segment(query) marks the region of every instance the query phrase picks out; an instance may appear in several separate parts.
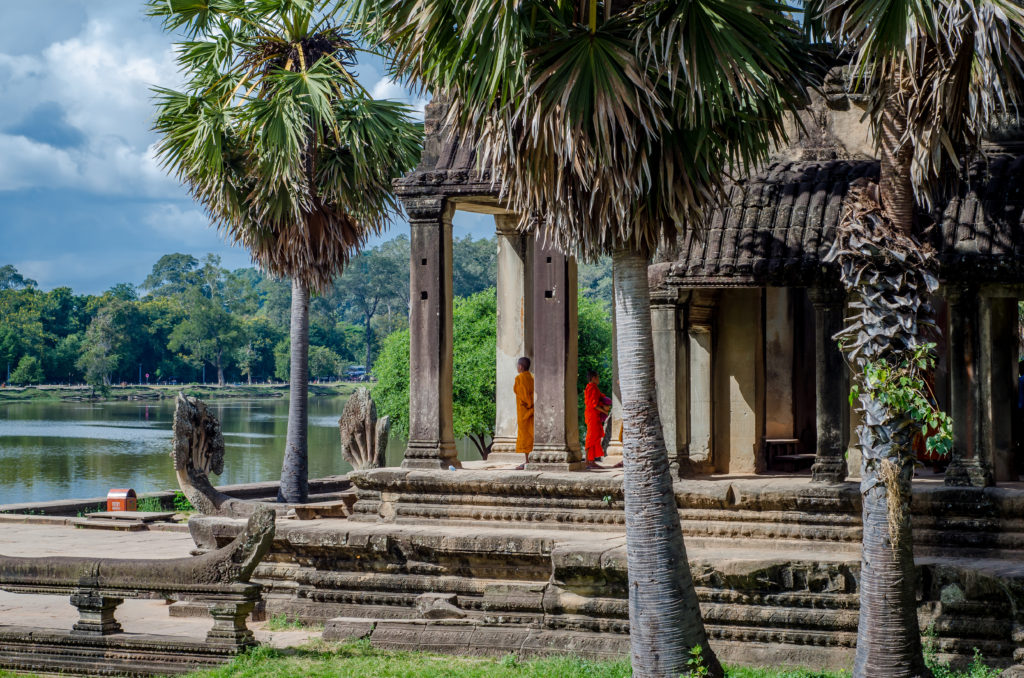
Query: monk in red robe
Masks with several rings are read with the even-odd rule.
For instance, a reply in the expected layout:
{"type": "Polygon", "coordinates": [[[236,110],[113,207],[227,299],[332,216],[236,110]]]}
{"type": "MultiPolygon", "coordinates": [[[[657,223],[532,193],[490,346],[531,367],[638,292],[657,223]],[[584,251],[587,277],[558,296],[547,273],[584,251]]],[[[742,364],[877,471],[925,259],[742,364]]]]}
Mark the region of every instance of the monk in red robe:
{"type": "Polygon", "coordinates": [[[589,382],[584,390],[585,422],[587,430],[585,444],[588,468],[602,468],[597,464],[597,460],[603,457],[602,441],[605,435],[604,424],[610,410],[610,399],[601,392],[598,386],[599,382],[599,374],[591,369],[588,373],[589,382]]]}

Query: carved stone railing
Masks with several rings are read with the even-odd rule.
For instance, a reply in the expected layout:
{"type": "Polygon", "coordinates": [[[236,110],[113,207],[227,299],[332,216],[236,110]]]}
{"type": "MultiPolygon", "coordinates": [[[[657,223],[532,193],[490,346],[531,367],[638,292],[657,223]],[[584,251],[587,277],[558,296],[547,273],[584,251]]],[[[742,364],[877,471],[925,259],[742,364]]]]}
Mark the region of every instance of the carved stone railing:
{"type": "Polygon", "coordinates": [[[214,623],[206,638],[206,643],[228,648],[240,648],[256,644],[252,632],[247,628],[246,618],[260,599],[261,586],[249,582],[252,573],[270,548],[275,532],[274,511],[258,506],[249,518],[245,530],[224,547],[199,556],[174,559],[130,559],[75,557],[56,557],[36,558],[0,556],[0,589],[16,593],[41,594],[70,594],[70,602],[80,612],[70,636],[96,637],[120,633],[121,628],[114,615],[116,608],[127,598],[150,598],[183,599],[207,604],[214,623]]]}

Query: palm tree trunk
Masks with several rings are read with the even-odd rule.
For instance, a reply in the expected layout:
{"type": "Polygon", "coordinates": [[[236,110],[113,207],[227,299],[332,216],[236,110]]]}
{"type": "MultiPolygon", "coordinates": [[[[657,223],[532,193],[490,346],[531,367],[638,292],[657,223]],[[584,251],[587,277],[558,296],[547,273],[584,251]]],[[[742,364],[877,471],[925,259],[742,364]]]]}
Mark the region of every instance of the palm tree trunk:
{"type": "Polygon", "coordinates": [[[618,362],[623,411],[624,489],[629,587],[629,610],[633,676],[637,678],[678,678],[695,667],[688,665],[691,650],[699,646],[708,675],[722,676],[722,669],[708,642],[686,554],[655,394],[653,346],[646,257],[636,251],[616,250],[613,259],[618,362]]]}
{"type": "Polygon", "coordinates": [[[891,222],[904,234],[910,234],[913,229],[914,215],[916,203],[911,178],[912,149],[910,143],[899,145],[907,126],[901,108],[894,97],[890,97],[890,102],[886,104],[882,117],[880,135],[880,175],[879,186],[882,205],[891,222]]]}
{"type": "Polygon", "coordinates": [[[861,419],[858,434],[862,455],[862,549],[858,635],[853,676],[857,678],[903,678],[931,676],[923,657],[916,603],[917,572],[914,563],[910,505],[914,458],[912,439],[919,426],[907,412],[900,411],[878,392],[887,386],[864,379],[864,368],[883,363],[891,369],[908,364],[914,369],[913,351],[927,340],[926,333],[933,325],[933,311],[926,298],[936,286],[934,253],[908,235],[913,221],[898,222],[890,216],[890,211],[912,221],[914,205],[911,192],[909,212],[898,172],[899,154],[889,147],[877,198],[871,185],[853,185],[848,192],[844,218],[839,225],[836,244],[825,260],[839,262],[843,284],[858,300],[857,313],[839,335],[858,384],[861,419]]]}
{"type": "Polygon", "coordinates": [[[303,503],[308,500],[308,459],[307,436],[308,410],[308,353],[309,331],[309,291],[307,285],[295,278],[292,283],[290,342],[289,411],[285,453],[278,496],[278,502],[303,503]]]}

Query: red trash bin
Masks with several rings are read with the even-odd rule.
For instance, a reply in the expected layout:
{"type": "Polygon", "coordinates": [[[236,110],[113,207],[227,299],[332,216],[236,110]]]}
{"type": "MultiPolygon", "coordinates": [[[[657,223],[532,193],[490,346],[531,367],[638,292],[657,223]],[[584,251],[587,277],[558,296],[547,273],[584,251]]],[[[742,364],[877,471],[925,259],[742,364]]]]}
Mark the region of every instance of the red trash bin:
{"type": "Polygon", "coordinates": [[[135,490],[128,488],[123,489],[112,489],[108,492],[107,499],[107,511],[137,511],[137,496],[135,490]]]}

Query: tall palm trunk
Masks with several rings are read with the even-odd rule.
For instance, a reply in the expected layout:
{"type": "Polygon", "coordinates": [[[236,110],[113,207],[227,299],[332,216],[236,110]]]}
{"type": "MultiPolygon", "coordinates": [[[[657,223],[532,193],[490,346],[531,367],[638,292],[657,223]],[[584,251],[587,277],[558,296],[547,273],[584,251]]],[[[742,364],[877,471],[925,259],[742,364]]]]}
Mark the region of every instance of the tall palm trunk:
{"type": "Polygon", "coordinates": [[[908,374],[917,374],[913,351],[927,340],[926,334],[933,326],[933,310],[925,298],[937,288],[934,253],[909,235],[910,227],[893,221],[891,214],[906,214],[905,194],[889,190],[902,182],[887,172],[899,165],[884,162],[881,185],[852,185],[836,242],[827,259],[839,262],[843,284],[856,300],[852,307],[856,312],[840,336],[842,346],[855,370],[862,420],[857,432],[862,454],[862,520],[863,524],[859,624],[854,670],[854,678],[931,676],[923,658],[915,595],[917,575],[914,563],[910,508],[914,455],[911,442],[919,427],[909,414],[892,407],[882,396],[883,385],[865,380],[865,367],[884,364],[890,370],[909,370],[908,374]]]}
{"type": "Polygon", "coordinates": [[[713,676],[722,676],[722,668],[708,644],[684,544],[655,394],[653,346],[646,258],[635,251],[616,250],[613,259],[618,362],[623,411],[624,484],[629,590],[629,611],[633,674],[634,678],[677,678],[694,667],[688,665],[692,648],[700,646],[705,665],[713,676]]]}
{"type": "Polygon", "coordinates": [[[307,446],[308,398],[309,288],[297,278],[293,278],[292,291],[290,336],[289,412],[285,453],[278,496],[278,502],[303,503],[308,500],[308,450],[307,446]]]}

